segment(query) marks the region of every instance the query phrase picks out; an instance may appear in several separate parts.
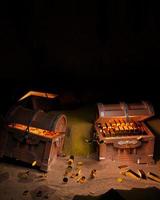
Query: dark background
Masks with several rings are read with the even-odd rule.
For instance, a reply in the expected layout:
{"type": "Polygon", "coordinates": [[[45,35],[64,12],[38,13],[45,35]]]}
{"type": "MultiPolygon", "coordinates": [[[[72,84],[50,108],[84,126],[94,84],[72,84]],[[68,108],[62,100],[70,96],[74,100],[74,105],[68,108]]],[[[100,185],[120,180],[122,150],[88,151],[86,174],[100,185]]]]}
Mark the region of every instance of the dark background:
{"type": "MultiPolygon", "coordinates": [[[[60,0],[56,1],[34,0],[8,1],[6,0],[0,3],[0,11],[1,15],[0,22],[0,36],[1,40],[0,51],[0,76],[1,102],[13,101],[20,93],[30,89],[39,89],[47,91],[68,92],[81,96],[88,96],[89,100],[98,101],[117,101],[121,100],[132,101],[143,99],[158,103],[160,99],[159,90],[159,69],[160,61],[159,57],[160,35],[159,33],[160,25],[159,7],[153,2],[139,1],[138,3],[133,1],[122,0],[118,2],[114,0],[105,1],[83,0],[79,1],[73,0],[60,0]]],[[[2,108],[4,103],[1,103],[2,108]]]]}

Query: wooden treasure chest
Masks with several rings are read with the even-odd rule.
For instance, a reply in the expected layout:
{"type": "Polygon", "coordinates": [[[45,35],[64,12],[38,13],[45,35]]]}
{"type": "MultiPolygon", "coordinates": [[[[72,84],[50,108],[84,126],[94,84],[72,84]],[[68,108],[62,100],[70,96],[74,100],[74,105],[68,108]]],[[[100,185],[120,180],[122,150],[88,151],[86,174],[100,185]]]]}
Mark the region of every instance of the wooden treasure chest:
{"type": "Polygon", "coordinates": [[[116,104],[111,104],[105,105],[101,103],[98,104],[98,116],[95,125],[96,135],[98,147],[98,156],[99,160],[109,159],[114,160],[129,162],[144,163],[153,163],[154,146],[155,138],[153,134],[150,129],[146,126],[145,121],[147,118],[154,116],[154,111],[152,105],[147,102],[143,102],[132,104],[127,104],[123,102],[116,104]]]}
{"type": "Polygon", "coordinates": [[[65,133],[67,128],[67,119],[65,115],[61,113],[53,111],[47,112],[42,111],[44,110],[34,110],[22,107],[20,104],[11,110],[7,115],[6,122],[6,127],[3,131],[3,137],[1,137],[1,143],[3,144],[0,149],[0,157],[6,156],[12,158],[32,164],[34,162],[42,171],[47,171],[51,165],[55,162],[57,155],[61,154],[64,142],[65,133]]]}

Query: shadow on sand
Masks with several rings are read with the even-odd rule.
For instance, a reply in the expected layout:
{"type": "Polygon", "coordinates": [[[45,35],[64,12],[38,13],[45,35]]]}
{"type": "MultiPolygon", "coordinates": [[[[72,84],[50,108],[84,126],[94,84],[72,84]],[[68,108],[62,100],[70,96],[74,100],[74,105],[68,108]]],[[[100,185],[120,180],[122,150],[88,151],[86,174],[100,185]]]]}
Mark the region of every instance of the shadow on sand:
{"type": "Polygon", "coordinates": [[[146,200],[159,199],[160,195],[160,190],[158,188],[154,187],[149,187],[151,188],[134,188],[130,190],[119,190],[111,189],[107,192],[99,196],[90,196],[92,195],[85,196],[77,195],[72,199],[75,200],[136,200],[146,200]]]}

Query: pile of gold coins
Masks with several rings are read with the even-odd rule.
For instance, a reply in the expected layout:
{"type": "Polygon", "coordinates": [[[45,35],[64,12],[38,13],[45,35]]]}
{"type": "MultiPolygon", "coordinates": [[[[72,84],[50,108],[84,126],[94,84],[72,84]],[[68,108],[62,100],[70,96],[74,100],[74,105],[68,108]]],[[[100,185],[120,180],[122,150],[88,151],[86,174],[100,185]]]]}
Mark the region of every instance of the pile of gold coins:
{"type": "MultiPolygon", "coordinates": [[[[67,183],[69,180],[69,178],[73,179],[78,183],[84,184],[87,180],[86,175],[85,177],[82,173],[82,168],[83,164],[84,163],[80,162],[75,163],[74,158],[74,157],[72,154],[67,161],[67,165],[63,178],[63,183],[67,183]]],[[[96,177],[96,169],[92,169],[90,174],[89,179],[92,179],[96,177]]]]}

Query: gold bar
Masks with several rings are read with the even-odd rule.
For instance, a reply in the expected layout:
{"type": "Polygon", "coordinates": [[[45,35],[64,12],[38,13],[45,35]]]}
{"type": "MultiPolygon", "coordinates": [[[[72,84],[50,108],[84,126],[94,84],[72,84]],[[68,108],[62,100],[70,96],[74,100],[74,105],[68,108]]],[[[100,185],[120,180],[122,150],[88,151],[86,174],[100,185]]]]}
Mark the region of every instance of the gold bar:
{"type": "Polygon", "coordinates": [[[155,181],[160,183],[160,177],[157,175],[153,173],[149,172],[148,171],[147,176],[148,178],[155,181]]]}
{"type": "Polygon", "coordinates": [[[126,165],[122,165],[117,167],[120,169],[129,167],[126,165]]]}
{"type": "Polygon", "coordinates": [[[142,169],[138,169],[138,173],[140,177],[140,178],[145,179],[147,178],[145,173],[142,169]]]}
{"type": "Polygon", "coordinates": [[[139,180],[140,176],[136,173],[133,171],[129,169],[129,170],[125,172],[125,175],[135,179],[139,180]]]}

